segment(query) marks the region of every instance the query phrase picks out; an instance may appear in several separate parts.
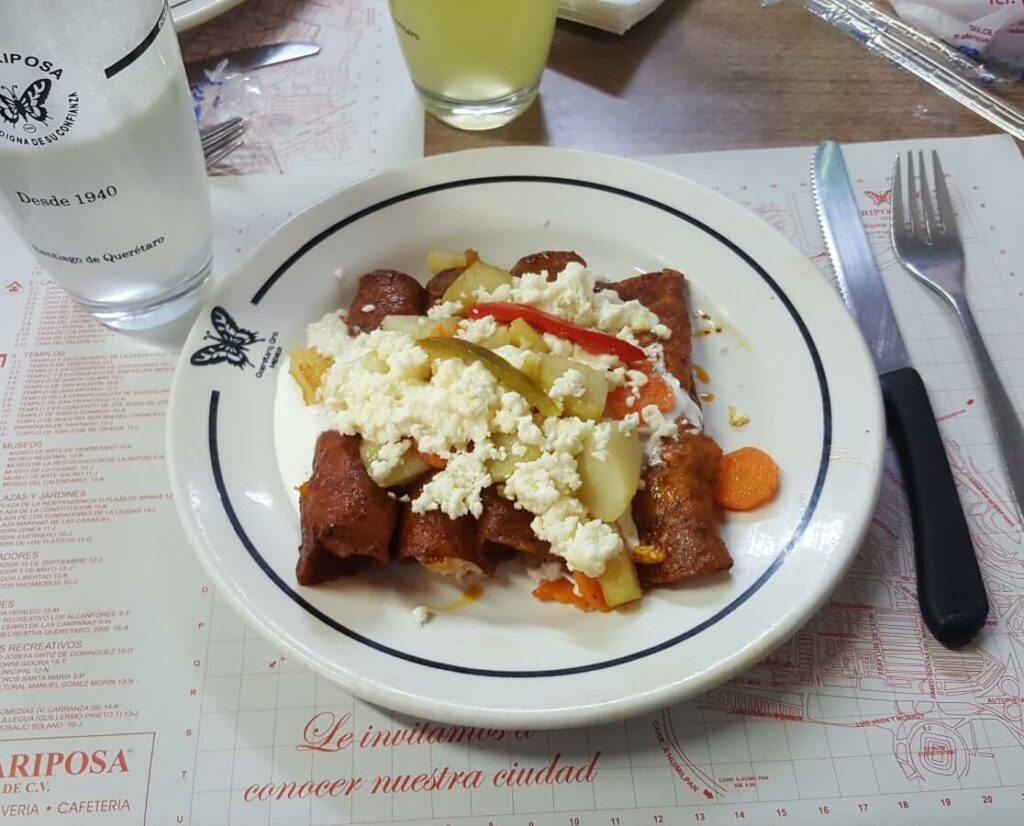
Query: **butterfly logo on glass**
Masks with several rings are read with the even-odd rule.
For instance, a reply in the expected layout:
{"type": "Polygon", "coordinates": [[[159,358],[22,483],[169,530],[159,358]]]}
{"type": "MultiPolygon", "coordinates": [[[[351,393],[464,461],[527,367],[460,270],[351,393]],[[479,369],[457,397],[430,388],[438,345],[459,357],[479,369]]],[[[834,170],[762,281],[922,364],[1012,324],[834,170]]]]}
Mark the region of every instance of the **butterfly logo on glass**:
{"type": "Polygon", "coordinates": [[[44,124],[48,121],[49,113],[45,105],[53,82],[47,78],[40,78],[32,83],[19,95],[16,86],[0,86],[0,118],[12,125],[16,125],[21,121],[26,131],[35,131],[30,121],[44,124]]]}

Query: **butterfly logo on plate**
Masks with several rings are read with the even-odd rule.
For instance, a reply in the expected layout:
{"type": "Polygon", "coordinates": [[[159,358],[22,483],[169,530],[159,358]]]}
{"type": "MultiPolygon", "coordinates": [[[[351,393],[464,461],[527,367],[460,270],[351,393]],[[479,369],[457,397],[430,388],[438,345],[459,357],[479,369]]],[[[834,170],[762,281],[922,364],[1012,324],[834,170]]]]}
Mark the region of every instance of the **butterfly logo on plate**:
{"type": "Polygon", "coordinates": [[[256,342],[264,341],[256,332],[240,327],[223,307],[217,306],[211,310],[211,321],[215,332],[207,331],[203,338],[216,342],[200,348],[191,355],[190,362],[196,366],[207,366],[225,362],[241,369],[254,366],[247,356],[248,348],[256,342]]]}
{"type": "Polygon", "coordinates": [[[47,78],[42,78],[33,82],[21,93],[17,93],[17,86],[6,87],[0,87],[0,118],[12,125],[17,125],[20,121],[24,121],[23,128],[27,131],[35,131],[30,121],[45,124],[49,118],[49,114],[45,104],[50,93],[52,82],[47,78]]]}

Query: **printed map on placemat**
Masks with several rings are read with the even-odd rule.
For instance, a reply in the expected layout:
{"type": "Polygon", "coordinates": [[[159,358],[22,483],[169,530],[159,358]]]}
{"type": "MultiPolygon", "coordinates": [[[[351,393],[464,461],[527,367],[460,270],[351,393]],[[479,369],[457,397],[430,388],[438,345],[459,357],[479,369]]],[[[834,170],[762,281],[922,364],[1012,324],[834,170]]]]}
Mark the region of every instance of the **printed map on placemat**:
{"type": "Polygon", "coordinates": [[[245,78],[228,80],[224,88],[204,86],[196,94],[203,124],[220,122],[236,114],[247,118],[245,145],[226,160],[219,170],[229,174],[279,173],[349,163],[366,175],[382,170],[392,158],[422,155],[423,112],[415,98],[385,5],[375,0],[319,0],[310,3],[287,0],[249,0],[228,13],[181,36],[184,60],[198,60],[240,49],[285,41],[315,41],[322,49],[316,56],[252,72],[245,78]]]}

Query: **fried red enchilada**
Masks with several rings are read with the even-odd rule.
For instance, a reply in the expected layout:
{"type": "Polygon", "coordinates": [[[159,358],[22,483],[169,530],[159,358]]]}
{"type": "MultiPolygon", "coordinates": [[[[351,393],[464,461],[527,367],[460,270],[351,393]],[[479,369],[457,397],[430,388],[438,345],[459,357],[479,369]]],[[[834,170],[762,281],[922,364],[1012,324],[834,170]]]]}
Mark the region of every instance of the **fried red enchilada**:
{"type": "Polygon", "coordinates": [[[507,271],[468,252],[431,252],[426,263],[433,277],[425,284],[391,269],[363,275],[348,311],[330,313],[308,328],[307,347],[292,353],[290,368],[308,405],[317,405],[331,426],[318,439],[310,478],[300,492],[302,540],[296,574],[300,584],[311,585],[391,562],[419,565],[439,575],[490,575],[499,562],[516,557],[530,566],[538,599],[568,603],[587,610],[607,610],[640,599],[644,588],[667,585],[732,567],[732,560],[718,533],[723,505],[749,510],[774,496],[779,472],[767,455],[749,447],[725,456],[703,428],[691,363],[691,332],[684,275],[668,268],[611,284],[599,281],[576,252],[547,251],[524,256],[507,271]]]}

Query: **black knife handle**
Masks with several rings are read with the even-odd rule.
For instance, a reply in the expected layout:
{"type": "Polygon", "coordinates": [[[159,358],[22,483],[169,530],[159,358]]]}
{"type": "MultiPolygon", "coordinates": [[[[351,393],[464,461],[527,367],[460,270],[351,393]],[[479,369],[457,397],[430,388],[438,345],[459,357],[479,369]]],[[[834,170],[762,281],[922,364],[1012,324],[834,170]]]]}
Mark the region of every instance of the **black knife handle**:
{"type": "Polygon", "coordinates": [[[969,531],[932,408],[923,382],[915,369],[906,367],[881,375],[880,380],[890,434],[899,455],[911,511],[919,603],[924,620],[936,639],[946,647],[958,647],[970,642],[985,623],[989,611],[986,593],[969,531]]]}

